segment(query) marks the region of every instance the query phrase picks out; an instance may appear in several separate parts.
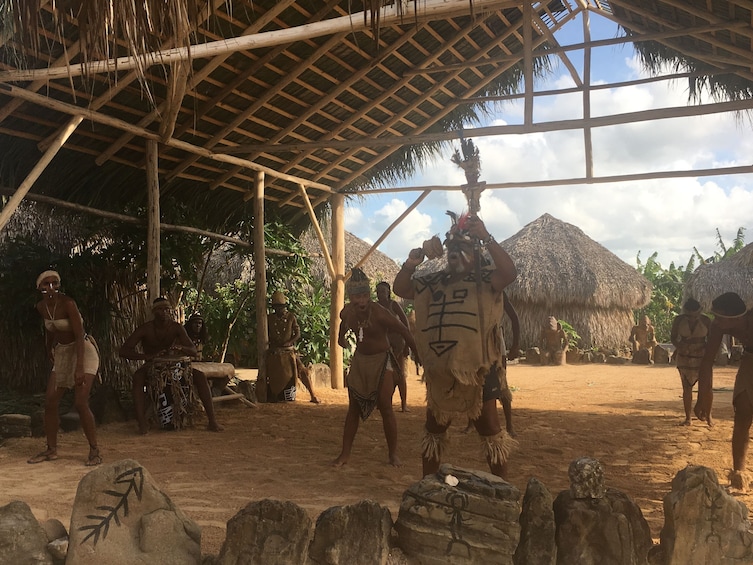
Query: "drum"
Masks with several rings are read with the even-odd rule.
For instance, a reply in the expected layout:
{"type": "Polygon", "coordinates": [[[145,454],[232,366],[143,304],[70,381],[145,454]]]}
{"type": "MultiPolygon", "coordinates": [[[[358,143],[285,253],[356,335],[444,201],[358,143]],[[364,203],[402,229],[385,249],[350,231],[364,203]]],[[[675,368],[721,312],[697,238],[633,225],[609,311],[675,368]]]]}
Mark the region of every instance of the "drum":
{"type": "Polygon", "coordinates": [[[191,424],[197,408],[197,399],[193,384],[191,362],[190,357],[162,357],[153,359],[148,365],[147,372],[147,388],[154,412],[154,416],[161,428],[178,430],[191,424]]]}

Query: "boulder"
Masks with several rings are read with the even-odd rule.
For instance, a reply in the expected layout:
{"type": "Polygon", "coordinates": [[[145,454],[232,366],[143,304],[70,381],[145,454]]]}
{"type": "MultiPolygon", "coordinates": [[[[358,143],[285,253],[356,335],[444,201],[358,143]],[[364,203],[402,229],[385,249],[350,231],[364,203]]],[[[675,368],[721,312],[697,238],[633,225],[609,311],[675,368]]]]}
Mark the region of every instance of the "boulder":
{"type": "Polygon", "coordinates": [[[309,377],[315,389],[319,387],[331,388],[331,373],[330,368],[328,365],[321,363],[313,363],[309,369],[309,377]]]}
{"type": "Polygon", "coordinates": [[[80,416],[74,407],[69,412],[65,413],[60,416],[60,428],[65,432],[70,432],[78,430],[81,428],[80,416]]]}
{"type": "Polygon", "coordinates": [[[557,565],[646,565],[648,553],[652,546],[652,540],[649,527],[638,506],[624,494],[614,489],[607,488],[602,498],[573,498],[570,491],[563,491],[558,495],[553,504],[556,527],[557,565]]]}
{"type": "Polygon", "coordinates": [[[31,431],[32,437],[45,437],[46,434],[44,424],[44,409],[39,409],[32,412],[31,417],[31,431]]]}
{"type": "Polygon", "coordinates": [[[605,493],[604,478],[604,471],[603,467],[599,461],[590,457],[581,457],[571,462],[568,469],[568,474],[570,482],[570,494],[573,499],[596,499],[603,498],[605,493]]]}
{"type": "Polygon", "coordinates": [[[389,509],[373,501],[364,500],[352,505],[332,507],[321,513],[317,520],[313,539],[308,554],[314,563],[330,565],[386,565],[390,552],[389,542],[393,524],[389,509]]]}
{"type": "Polygon", "coordinates": [[[53,558],[47,551],[46,547],[48,543],[46,533],[35,517],[26,503],[19,501],[13,501],[0,508],[0,563],[16,565],[53,565],[53,558]]]}
{"type": "Polygon", "coordinates": [[[235,390],[239,393],[243,394],[246,399],[250,401],[255,403],[257,402],[256,391],[256,381],[250,380],[239,380],[235,386],[235,390]]]}
{"type": "Polygon", "coordinates": [[[647,365],[651,364],[650,351],[646,349],[640,349],[640,350],[633,352],[632,359],[632,364],[638,364],[647,365]]]}
{"type": "Polygon", "coordinates": [[[654,364],[659,365],[668,365],[670,362],[670,352],[664,345],[660,344],[655,346],[653,352],[653,360],[654,364]]]}
{"type": "Polygon", "coordinates": [[[531,347],[526,350],[525,355],[525,362],[532,364],[538,364],[537,365],[541,363],[541,358],[540,349],[537,347],[531,347]]]}
{"type": "Polygon", "coordinates": [[[187,518],[157,486],[146,469],[134,460],[127,459],[101,466],[84,476],[78,486],[73,507],[70,529],[70,542],[66,565],[148,565],[158,563],[162,565],[188,565],[201,563],[200,541],[201,531],[197,524],[187,518]]]}
{"type": "Polygon", "coordinates": [[[541,482],[533,477],[529,479],[523,501],[520,522],[521,529],[520,540],[514,555],[513,561],[515,565],[555,565],[556,561],[555,527],[554,514],[552,504],[553,500],[551,494],[541,482]]]}
{"type": "Polygon", "coordinates": [[[567,350],[565,354],[565,360],[566,364],[573,364],[582,362],[583,354],[582,350],[575,349],[567,350]]]}
{"type": "Polygon", "coordinates": [[[660,534],[660,545],[663,565],[704,565],[753,563],[753,536],[746,506],[727,493],[719,484],[715,472],[711,469],[701,466],[689,466],[677,473],[672,482],[671,491],[663,500],[665,522],[660,534]]]}
{"type": "Polygon", "coordinates": [[[513,563],[513,555],[518,544],[520,533],[520,490],[498,477],[485,472],[466,470],[444,464],[437,473],[428,476],[410,486],[404,493],[395,527],[398,535],[398,544],[405,554],[424,565],[465,564],[483,565],[487,564],[504,565],[513,563]]]}
{"type": "Polygon", "coordinates": [[[226,537],[217,560],[218,565],[294,565],[306,563],[308,548],[313,526],[310,518],[304,509],[292,502],[265,499],[260,501],[251,502],[228,521],[226,537]]]}
{"type": "Polygon", "coordinates": [[[0,414],[0,439],[19,437],[31,437],[31,417],[23,414],[0,414]]]}
{"type": "Polygon", "coordinates": [[[123,422],[127,420],[126,412],[120,401],[120,396],[116,390],[110,385],[99,385],[92,395],[90,401],[90,407],[97,423],[101,425],[117,422],[123,422]]]}
{"type": "Polygon", "coordinates": [[[47,541],[51,542],[55,540],[68,537],[68,533],[64,525],[58,520],[53,518],[45,521],[41,525],[45,532],[47,541]]]}

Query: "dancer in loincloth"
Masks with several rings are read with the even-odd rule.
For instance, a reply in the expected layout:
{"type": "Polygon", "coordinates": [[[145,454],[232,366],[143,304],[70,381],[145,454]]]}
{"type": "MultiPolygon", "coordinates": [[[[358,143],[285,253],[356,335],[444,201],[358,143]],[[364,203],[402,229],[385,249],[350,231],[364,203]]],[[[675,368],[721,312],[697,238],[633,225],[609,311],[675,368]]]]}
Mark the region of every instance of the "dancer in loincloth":
{"type": "Polygon", "coordinates": [[[424,259],[424,247],[411,250],[392,287],[397,295],[414,301],[416,316],[416,339],[424,364],[424,376],[427,388],[426,432],[422,447],[423,475],[438,471],[447,442],[447,431],[454,416],[470,417],[482,439],[483,450],[492,474],[506,477],[508,456],[516,442],[500,425],[496,404],[502,393],[503,356],[500,324],[504,308],[503,289],[517,278],[517,271],[509,255],[494,239],[477,216],[463,216],[450,230],[445,241],[447,266],[431,270],[431,264],[420,272],[415,271],[424,259]],[[481,258],[481,249],[475,248],[483,242],[493,265],[481,258]]]}
{"type": "Polygon", "coordinates": [[[320,404],[312,385],[308,369],[304,366],[294,344],[299,340],[301,333],[296,317],[287,307],[287,299],[281,291],[275,291],[272,296],[271,301],[273,311],[268,318],[268,333],[269,347],[266,354],[266,365],[268,390],[266,396],[268,402],[294,401],[297,393],[297,381],[299,378],[309,392],[311,403],[320,404]]]}
{"type": "Polygon", "coordinates": [[[354,332],[356,339],[356,350],[352,358],[347,378],[349,405],[344,427],[341,453],[333,463],[336,468],[348,462],[360,419],[366,420],[375,407],[380,411],[391,465],[400,467],[401,463],[397,455],[397,429],[395,416],[392,407],[392,396],[394,392],[394,374],[396,361],[392,355],[388,338],[389,332],[396,332],[403,336],[420,363],[414,339],[408,329],[383,307],[371,300],[369,278],[359,269],[353,269],[351,277],[346,284],[349,301],[340,313],[341,323],[337,342],[343,347],[347,347],[346,336],[348,331],[354,332]]]}
{"type": "MultiPolygon", "coordinates": [[[[147,433],[149,428],[146,417],[145,401],[146,397],[145,387],[150,364],[157,358],[170,357],[178,355],[193,357],[197,355],[196,348],[186,332],[185,327],[172,319],[172,308],[167,298],[159,297],[153,301],[152,308],[154,319],[139,326],[127,339],[120,349],[119,353],[120,357],[131,360],[142,360],[147,362],[134,372],[132,390],[135,410],[138,423],[138,432],[143,435],[147,433]],[[138,351],[139,343],[142,351],[138,351]]],[[[193,371],[192,376],[195,386],[208,418],[208,430],[213,431],[222,431],[223,427],[216,422],[211,393],[206,377],[201,372],[193,371]]]]}
{"type": "Polygon", "coordinates": [[[40,273],[35,285],[43,297],[35,307],[44,320],[47,351],[53,366],[48,381],[45,398],[44,424],[47,443],[47,448],[27,461],[31,464],[58,459],[57,448],[57,433],[59,425],[58,409],[61,398],[68,389],[74,389],[74,404],[79,416],[82,427],[90,447],[85,466],[99,465],[102,461],[97,442],[95,421],[89,405],[89,394],[99,367],[99,358],[95,342],[84,331],[82,317],[74,300],[59,291],[61,282],[60,274],[51,270],[40,273]]]}
{"type": "MultiPolygon", "coordinates": [[[[407,403],[407,394],[406,363],[409,350],[404,338],[401,334],[394,332],[389,332],[388,337],[392,353],[396,360],[396,364],[394,372],[394,381],[400,395],[402,412],[408,412],[407,403]]],[[[409,325],[407,317],[401,306],[395,300],[391,298],[391,288],[389,282],[383,281],[376,285],[377,302],[394,316],[408,329],[409,325]]]]}
{"type": "MultiPolygon", "coordinates": [[[[682,313],[675,318],[672,325],[670,341],[675,345],[676,349],[675,355],[676,365],[680,375],[683,392],[683,403],[685,414],[685,419],[682,425],[691,426],[692,394],[693,387],[698,380],[699,367],[704,354],[711,322],[709,317],[701,313],[701,305],[694,298],[689,298],[683,305],[682,313]]],[[[712,425],[710,411],[707,418],[708,425],[712,425]]]]}
{"type": "Polygon", "coordinates": [[[725,334],[734,337],[744,348],[736,378],[733,393],[734,420],[732,439],[732,450],[733,468],[729,474],[731,487],[741,490],[747,490],[750,480],[746,472],[747,466],[746,461],[748,449],[750,429],[753,421],[753,310],[748,310],[745,303],[737,293],[727,292],[713,300],[711,312],[714,316],[710,328],[707,343],[699,370],[698,395],[694,412],[699,419],[709,422],[713,398],[713,364],[725,334]]]}

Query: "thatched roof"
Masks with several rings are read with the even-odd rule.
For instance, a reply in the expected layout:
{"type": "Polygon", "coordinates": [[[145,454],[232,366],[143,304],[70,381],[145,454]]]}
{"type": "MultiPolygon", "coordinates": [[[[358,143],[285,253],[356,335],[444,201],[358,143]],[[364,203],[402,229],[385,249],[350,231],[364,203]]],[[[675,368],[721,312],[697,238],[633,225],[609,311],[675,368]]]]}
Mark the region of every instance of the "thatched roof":
{"type": "Polygon", "coordinates": [[[700,266],[689,279],[684,288],[684,299],[692,297],[700,302],[704,311],[709,311],[711,307],[711,302],[718,296],[726,292],[735,292],[740,295],[749,308],[753,307],[753,243],[747,245],[738,252],[716,263],[705,264],[700,266]]]}
{"type": "MultiPolygon", "coordinates": [[[[361,268],[367,274],[374,284],[381,281],[392,283],[400,268],[399,264],[382,252],[375,250],[361,268]]],[[[312,230],[308,230],[301,238],[301,244],[311,256],[311,274],[318,279],[329,283],[331,278],[328,272],[325,260],[317,255],[321,254],[321,249],[318,241],[312,230]]],[[[346,275],[351,268],[357,264],[371,247],[371,245],[349,232],[345,230],[345,269],[346,275]]],[[[329,229],[325,227],[323,231],[328,242],[331,241],[329,229]]]]}
{"type": "Polygon", "coordinates": [[[590,238],[577,227],[559,220],[548,214],[544,214],[501,244],[510,255],[518,269],[518,279],[506,290],[512,300],[540,303],[546,307],[560,307],[564,305],[575,305],[585,308],[609,308],[636,309],[646,305],[651,298],[651,283],[634,269],[604,247],[590,238]]]}
{"type": "Polygon", "coordinates": [[[144,206],[146,140],[159,141],[159,171],[163,197],[173,196],[197,212],[190,225],[226,231],[253,215],[250,203],[258,170],[265,170],[265,198],[293,227],[308,222],[302,184],[320,214],[332,192],[363,192],[408,177],[422,168],[443,146],[480,122],[496,100],[509,99],[524,89],[524,75],[545,73],[550,67],[546,54],[558,46],[552,35],[587,10],[614,19],[638,39],[654,34],[640,45],[647,64],[665,61],[705,73],[694,84],[725,85],[721,93],[732,100],[752,97],[751,8],[748,2],[709,0],[556,0],[531,4],[489,0],[418,0],[411,2],[340,0],[316,3],[299,0],[142,0],[51,2],[47,0],[12,0],[2,3],[0,51],[0,187],[16,187],[75,113],[85,117],[31,191],[113,211],[144,206]],[[165,50],[190,45],[190,50],[165,50]]]}

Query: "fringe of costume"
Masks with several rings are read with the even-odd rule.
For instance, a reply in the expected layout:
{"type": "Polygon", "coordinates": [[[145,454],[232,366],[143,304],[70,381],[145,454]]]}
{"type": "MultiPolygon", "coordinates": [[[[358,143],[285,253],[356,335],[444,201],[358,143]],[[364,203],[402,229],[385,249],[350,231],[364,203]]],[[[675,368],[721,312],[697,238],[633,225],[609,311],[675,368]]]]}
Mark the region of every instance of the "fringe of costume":
{"type": "Polygon", "coordinates": [[[421,443],[421,449],[422,457],[428,460],[441,461],[441,456],[446,450],[449,444],[448,434],[447,431],[439,434],[434,434],[425,429],[425,434],[421,443]]]}
{"type": "Polygon", "coordinates": [[[747,491],[750,484],[750,477],[748,473],[737,470],[730,470],[728,473],[728,479],[730,482],[730,486],[734,489],[745,491],[747,491]]]}
{"type": "MultiPolygon", "coordinates": [[[[75,385],[75,376],[77,361],[77,354],[76,345],[75,341],[68,344],[62,344],[58,343],[54,348],[53,354],[54,360],[52,371],[55,373],[56,382],[56,386],[60,388],[73,388],[75,385]]],[[[89,336],[85,336],[84,341],[84,374],[89,374],[96,375],[99,367],[99,357],[97,349],[93,341],[89,336]]]]}
{"type": "Polygon", "coordinates": [[[502,430],[498,434],[490,436],[480,436],[482,441],[482,451],[483,457],[489,461],[493,465],[497,464],[501,465],[505,463],[514,449],[518,447],[518,442],[509,435],[506,431],[502,430]]]}
{"type": "MultiPolygon", "coordinates": [[[[367,420],[377,404],[378,394],[388,362],[392,356],[390,351],[369,355],[360,353],[357,349],[351,360],[347,381],[349,399],[358,406],[360,416],[363,421],[367,420]]],[[[392,365],[397,364],[393,361],[392,365]]]]}

